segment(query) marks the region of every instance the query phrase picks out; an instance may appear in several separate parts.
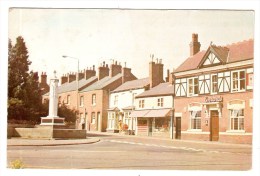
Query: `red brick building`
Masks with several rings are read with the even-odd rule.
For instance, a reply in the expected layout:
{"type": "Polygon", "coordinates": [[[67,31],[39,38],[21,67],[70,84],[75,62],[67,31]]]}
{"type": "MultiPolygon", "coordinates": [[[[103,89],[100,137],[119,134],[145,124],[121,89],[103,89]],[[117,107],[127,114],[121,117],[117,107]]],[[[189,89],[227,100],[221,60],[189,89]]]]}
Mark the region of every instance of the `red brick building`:
{"type": "Polygon", "coordinates": [[[91,85],[80,91],[79,94],[80,105],[79,106],[80,120],[79,124],[86,124],[87,130],[94,131],[106,131],[107,125],[107,110],[109,107],[109,96],[111,91],[112,91],[124,83],[124,82],[137,79],[131,72],[130,68],[123,67],[116,62],[110,65],[110,69],[103,61],[103,65],[99,66],[98,81],[91,85]]]}
{"type": "Polygon", "coordinates": [[[180,139],[198,140],[215,141],[219,141],[235,143],[243,143],[252,144],[252,138],[253,104],[253,87],[254,41],[252,39],[224,46],[218,46],[210,44],[206,51],[200,51],[200,45],[197,34],[193,34],[190,46],[190,57],[185,60],[173,73],[173,77],[175,85],[175,96],[174,100],[175,114],[175,138],[180,139]]]}

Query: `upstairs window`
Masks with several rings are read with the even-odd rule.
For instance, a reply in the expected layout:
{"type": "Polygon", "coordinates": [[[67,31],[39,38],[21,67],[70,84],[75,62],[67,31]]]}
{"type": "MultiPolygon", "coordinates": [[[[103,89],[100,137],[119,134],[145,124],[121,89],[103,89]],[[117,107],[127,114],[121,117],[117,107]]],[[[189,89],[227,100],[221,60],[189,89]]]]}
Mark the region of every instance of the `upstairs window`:
{"type": "Polygon", "coordinates": [[[188,81],[188,85],[189,83],[188,88],[188,95],[191,96],[198,95],[198,89],[199,91],[198,86],[198,78],[189,78],[188,81]]]}
{"type": "Polygon", "coordinates": [[[243,91],[245,90],[246,82],[246,78],[245,74],[246,75],[244,70],[240,71],[233,71],[232,74],[232,92],[236,92],[243,91]]]}
{"type": "Polygon", "coordinates": [[[139,100],[139,108],[144,108],[144,100],[139,100]]]}
{"type": "Polygon", "coordinates": [[[114,106],[117,106],[118,104],[118,95],[115,95],[114,98],[114,106]]]}
{"type": "Polygon", "coordinates": [[[84,96],[80,96],[80,106],[83,107],[84,105],[84,96]]]}
{"type": "Polygon", "coordinates": [[[96,105],[96,94],[92,94],[92,105],[96,105]]]}
{"type": "Polygon", "coordinates": [[[157,106],[159,107],[163,107],[163,98],[158,98],[157,101],[157,106]]]}
{"type": "Polygon", "coordinates": [[[70,99],[70,95],[67,95],[67,104],[70,105],[71,100],[70,99]]]}
{"type": "Polygon", "coordinates": [[[211,93],[214,94],[218,92],[218,76],[216,75],[212,75],[211,78],[211,93]]]}

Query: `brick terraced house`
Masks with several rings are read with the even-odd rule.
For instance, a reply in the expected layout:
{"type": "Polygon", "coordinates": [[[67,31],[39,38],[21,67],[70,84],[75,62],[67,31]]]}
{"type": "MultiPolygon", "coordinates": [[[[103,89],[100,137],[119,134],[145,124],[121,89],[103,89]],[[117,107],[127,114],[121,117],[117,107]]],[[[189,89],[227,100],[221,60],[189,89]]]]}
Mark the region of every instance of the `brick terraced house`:
{"type": "Polygon", "coordinates": [[[215,141],[252,144],[252,139],[253,104],[253,86],[254,40],[252,39],[224,46],[218,46],[211,43],[205,51],[200,51],[200,45],[197,34],[192,34],[192,40],[190,44],[190,57],[185,60],[173,73],[175,88],[175,96],[174,100],[175,114],[175,137],[179,139],[215,141]]]}
{"type": "Polygon", "coordinates": [[[103,63],[99,68],[98,81],[91,85],[79,91],[79,97],[80,102],[79,109],[79,114],[81,121],[80,123],[86,123],[86,129],[90,131],[100,131],[105,132],[107,128],[107,121],[108,115],[107,110],[109,107],[109,98],[110,92],[114,90],[124,83],[133,80],[137,79],[131,72],[130,68],[123,67],[115,61],[115,63],[112,63],[109,68],[107,64],[103,63]]]}

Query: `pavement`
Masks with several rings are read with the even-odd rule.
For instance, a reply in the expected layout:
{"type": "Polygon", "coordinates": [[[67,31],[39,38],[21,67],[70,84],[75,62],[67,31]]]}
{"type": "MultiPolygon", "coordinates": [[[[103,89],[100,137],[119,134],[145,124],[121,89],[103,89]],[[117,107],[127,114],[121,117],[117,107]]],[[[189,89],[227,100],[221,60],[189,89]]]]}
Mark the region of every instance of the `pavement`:
{"type": "Polygon", "coordinates": [[[100,138],[94,137],[88,137],[90,138],[82,139],[45,139],[35,139],[17,138],[12,138],[7,140],[7,145],[10,146],[50,146],[67,145],[71,145],[86,144],[90,144],[95,143],[100,141],[100,138]]]}
{"type": "MultiPolygon", "coordinates": [[[[48,146],[69,145],[90,144],[98,142],[101,140],[102,136],[126,136],[130,138],[141,138],[152,139],[152,138],[161,140],[172,141],[172,139],[168,138],[152,137],[144,136],[126,135],[118,133],[114,133],[100,132],[94,131],[96,132],[88,132],[87,135],[88,137],[85,139],[38,139],[18,138],[14,138],[14,137],[7,140],[7,145],[10,146],[48,146]]],[[[203,141],[183,140],[174,140],[175,143],[190,143],[197,144],[195,143],[214,145],[225,145],[230,146],[232,145],[237,146],[252,147],[252,145],[248,144],[236,144],[217,142],[207,141],[203,141]]]]}

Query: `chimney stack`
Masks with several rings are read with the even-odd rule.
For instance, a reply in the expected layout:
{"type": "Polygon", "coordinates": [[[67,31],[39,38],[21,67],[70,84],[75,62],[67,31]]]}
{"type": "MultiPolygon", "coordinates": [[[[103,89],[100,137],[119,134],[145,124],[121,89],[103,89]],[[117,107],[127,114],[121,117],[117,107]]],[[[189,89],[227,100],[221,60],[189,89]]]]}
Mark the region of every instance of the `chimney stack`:
{"type": "Polygon", "coordinates": [[[109,76],[109,70],[108,65],[107,63],[106,65],[104,60],[103,63],[98,69],[99,69],[98,78],[98,80],[100,80],[107,76],[109,76]]]}
{"type": "Polygon", "coordinates": [[[192,36],[192,40],[190,44],[190,56],[192,56],[199,52],[200,51],[200,47],[201,45],[199,41],[198,43],[198,34],[193,33],[192,36]]]}
{"type": "Polygon", "coordinates": [[[42,84],[47,84],[47,77],[46,72],[42,72],[41,77],[41,78],[40,84],[44,85],[42,84]]]}
{"type": "Polygon", "coordinates": [[[149,63],[149,74],[150,84],[150,88],[152,88],[158,85],[163,82],[164,82],[163,77],[163,67],[162,60],[159,61],[159,63],[157,58],[157,63],[153,62],[153,61],[149,63]]]}
{"type": "Polygon", "coordinates": [[[68,76],[68,81],[69,83],[75,81],[76,79],[76,74],[74,73],[69,73],[68,76]]]}
{"type": "Polygon", "coordinates": [[[64,74],[61,78],[61,85],[68,82],[68,77],[65,75],[64,74]]]}
{"type": "Polygon", "coordinates": [[[80,80],[84,78],[84,72],[81,71],[78,73],[79,79],[80,80]]]}
{"type": "Polygon", "coordinates": [[[84,79],[86,79],[86,80],[96,75],[95,67],[94,64],[92,70],[91,68],[87,68],[87,71],[86,69],[84,75],[84,79]]]}
{"type": "MultiPolygon", "coordinates": [[[[42,72],[41,76],[41,80],[40,81],[39,86],[41,90],[41,93],[42,95],[48,92],[49,92],[49,85],[47,83],[47,77],[46,72],[42,72]]],[[[37,76],[38,78],[38,74],[37,72],[37,76]]]]}
{"type": "Polygon", "coordinates": [[[113,62],[110,66],[110,70],[109,75],[111,77],[113,77],[118,74],[121,73],[122,69],[122,66],[121,65],[117,63],[117,62],[116,60],[114,64],[113,62]]]}

